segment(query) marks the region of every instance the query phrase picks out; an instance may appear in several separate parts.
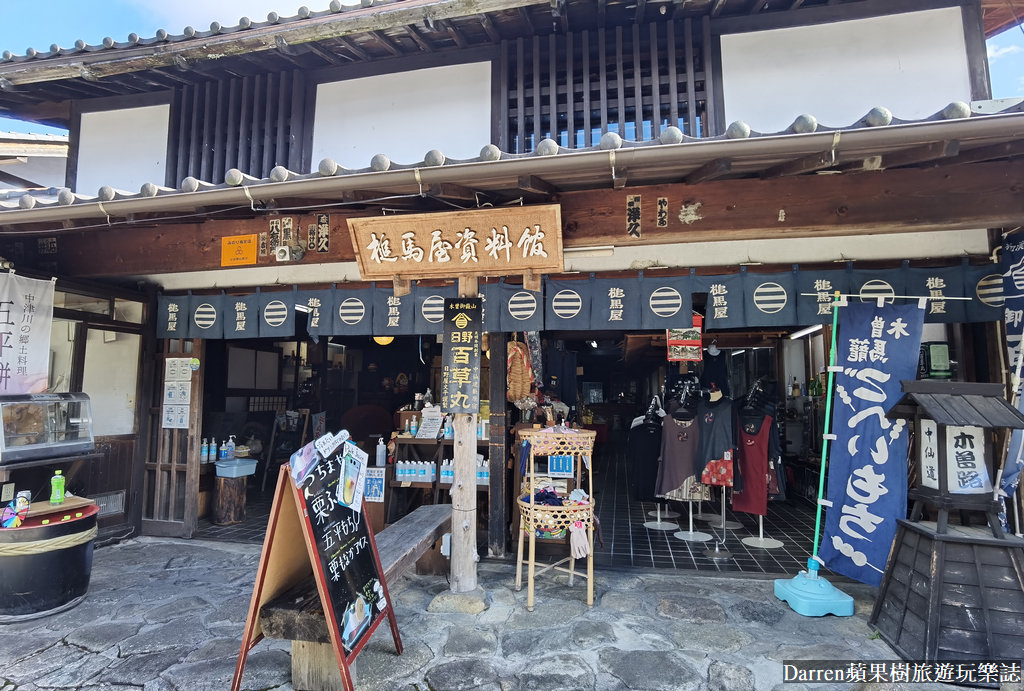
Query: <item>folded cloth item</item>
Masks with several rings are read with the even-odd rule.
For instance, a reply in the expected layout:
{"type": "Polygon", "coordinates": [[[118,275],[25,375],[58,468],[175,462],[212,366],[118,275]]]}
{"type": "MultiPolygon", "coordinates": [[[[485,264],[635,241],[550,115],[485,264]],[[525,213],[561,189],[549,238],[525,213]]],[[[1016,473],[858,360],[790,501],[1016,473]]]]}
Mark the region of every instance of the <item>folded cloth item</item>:
{"type": "Polygon", "coordinates": [[[590,555],[590,547],[586,527],[582,521],[577,521],[569,526],[570,540],[570,550],[572,558],[581,558],[590,555]]]}
{"type": "Polygon", "coordinates": [[[563,506],[563,500],[553,491],[544,489],[538,491],[534,494],[533,503],[536,504],[554,506],[563,506]]]}
{"type": "Polygon", "coordinates": [[[587,492],[581,489],[574,489],[569,495],[569,501],[580,502],[589,499],[587,492]]]}

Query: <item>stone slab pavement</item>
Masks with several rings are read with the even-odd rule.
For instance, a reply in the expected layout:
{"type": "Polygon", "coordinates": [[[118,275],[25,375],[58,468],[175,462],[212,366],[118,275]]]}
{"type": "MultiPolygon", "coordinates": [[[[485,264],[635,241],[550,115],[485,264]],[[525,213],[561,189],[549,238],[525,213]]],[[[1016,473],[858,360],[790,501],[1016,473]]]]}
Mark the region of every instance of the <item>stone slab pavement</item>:
{"type": "MultiPolygon", "coordinates": [[[[514,590],[514,564],[486,560],[478,568],[486,609],[476,613],[429,611],[436,596],[448,590],[446,577],[407,575],[390,589],[405,650],[397,657],[388,627],[382,624],[357,660],[357,690],[592,691],[803,691],[807,689],[901,689],[928,691],[955,687],[937,684],[782,684],[782,659],[895,660],[895,655],[867,626],[874,591],[866,586],[843,584],[841,588],[857,598],[855,617],[804,618],[773,597],[773,579],[707,577],[685,571],[596,571],[595,607],[586,607],[584,579],[569,588],[564,576],[547,573],[537,579],[535,612],[525,610],[526,590],[514,590]]],[[[138,538],[96,549],[90,588],[85,601],[68,611],[33,620],[0,625],[0,691],[51,689],[196,691],[228,689],[238,654],[260,551],[260,546],[193,540],[138,538]]],[[[264,639],[249,654],[243,688],[291,691],[289,643],[264,639]]]]}

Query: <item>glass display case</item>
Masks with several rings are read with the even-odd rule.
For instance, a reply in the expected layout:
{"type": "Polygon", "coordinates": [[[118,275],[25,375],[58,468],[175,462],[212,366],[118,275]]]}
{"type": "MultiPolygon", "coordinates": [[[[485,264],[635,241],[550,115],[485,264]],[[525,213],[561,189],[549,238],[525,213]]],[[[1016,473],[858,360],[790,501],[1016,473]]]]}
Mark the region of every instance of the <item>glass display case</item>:
{"type": "Polygon", "coordinates": [[[94,451],[93,423],[89,396],[84,393],[53,393],[0,396],[0,413],[2,417],[3,433],[0,437],[0,465],[8,465],[25,461],[46,458],[55,458],[94,451]]]}

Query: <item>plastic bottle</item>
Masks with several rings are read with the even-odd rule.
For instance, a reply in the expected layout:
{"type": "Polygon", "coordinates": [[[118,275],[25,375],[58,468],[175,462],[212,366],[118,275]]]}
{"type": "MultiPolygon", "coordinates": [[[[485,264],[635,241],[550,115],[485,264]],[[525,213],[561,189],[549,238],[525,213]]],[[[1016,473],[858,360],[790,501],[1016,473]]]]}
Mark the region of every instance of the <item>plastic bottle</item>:
{"type": "Polygon", "coordinates": [[[416,435],[418,428],[418,419],[414,416],[411,421],[410,428],[410,433],[414,436],[416,435]]]}
{"type": "Polygon", "coordinates": [[[383,441],[383,437],[380,437],[376,447],[375,464],[378,467],[384,467],[386,464],[386,460],[387,452],[386,447],[383,441]]]}
{"type": "Polygon", "coordinates": [[[207,458],[208,462],[216,462],[218,459],[218,446],[215,438],[211,438],[211,442],[208,451],[208,456],[207,458]]]}
{"type": "Polygon", "coordinates": [[[405,419],[404,433],[408,435],[410,432],[411,427],[411,423],[410,419],[405,419]]]}
{"type": "Polygon", "coordinates": [[[229,439],[226,445],[227,447],[227,452],[226,456],[227,460],[235,460],[235,454],[236,444],[234,440],[235,435],[229,435],[229,439]]]}
{"type": "Polygon", "coordinates": [[[201,464],[209,463],[209,444],[207,438],[203,438],[200,457],[201,464]]]}
{"type": "Polygon", "coordinates": [[[227,461],[228,446],[226,441],[223,441],[218,450],[217,457],[219,461],[227,461]]]}
{"type": "Polygon", "coordinates": [[[423,482],[428,482],[430,477],[428,466],[430,465],[426,462],[420,462],[419,464],[417,476],[418,481],[423,482]]]}
{"type": "Polygon", "coordinates": [[[65,496],[65,478],[63,475],[61,470],[56,470],[51,479],[51,487],[50,504],[60,504],[64,502],[65,496]]]}

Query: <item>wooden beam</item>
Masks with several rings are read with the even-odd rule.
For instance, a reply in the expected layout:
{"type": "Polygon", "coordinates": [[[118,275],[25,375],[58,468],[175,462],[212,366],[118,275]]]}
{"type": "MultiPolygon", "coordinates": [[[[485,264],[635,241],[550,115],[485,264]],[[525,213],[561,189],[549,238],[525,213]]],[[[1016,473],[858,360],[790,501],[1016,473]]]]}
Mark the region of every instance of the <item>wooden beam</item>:
{"type": "Polygon", "coordinates": [[[714,2],[711,9],[710,16],[717,17],[721,12],[725,4],[726,4],[726,0],[714,0],[714,2]]]}
{"type": "Polygon", "coordinates": [[[634,23],[638,24],[642,22],[644,18],[646,7],[646,0],[637,0],[635,16],[634,17],[634,23]]]}
{"type": "Polygon", "coordinates": [[[338,64],[340,59],[348,57],[329,52],[317,43],[311,42],[310,43],[302,44],[300,48],[301,51],[310,53],[320,58],[330,65],[338,64]]]}
{"type": "Polygon", "coordinates": [[[816,153],[769,168],[760,173],[761,178],[766,178],[796,175],[829,168],[835,165],[835,155],[833,150],[816,153]]]}
{"type": "Polygon", "coordinates": [[[454,200],[466,202],[475,202],[478,200],[480,193],[468,187],[462,185],[451,183],[436,183],[428,186],[428,193],[432,196],[444,199],[454,200]]]}
{"type": "Polygon", "coordinates": [[[357,45],[354,41],[344,38],[337,39],[340,44],[359,58],[368,62],[373,60],[372,56],[357,45]]]}
{"type": "Polygon", "coordinates": [[[469,45],[465,38],[453,23],[449,21],[445,21],[440,23],[447,32],[458,48],[465,48],[469,45]]]}
{"type": "Polygon", "coordinates": [[[0,155],[0,165],[11,164],[19,164],[28,162],[28,156],[8,156],[0,155]]]}
{"type": "Polygon", "coordinates": [[[803,5],[805,0],[793,0],[792,4],[791,4],[790,9],[791,11],[797,9],[803,5]]]}
{"type": "Polygon", "coordinates": [[[683,181],[689,185],[693,185],[715,179],[731,173],[732,165],[731,159],[721,158],[710,161],[698,168],[685,177],[683,181]]]}
{"type": "Polygon", "coordinates": [[[518,8],[518,12],[521,18],[529,29],[529,34],[537,35],[537,33],[528,12],[527,12],[526,8],[522,6],[518,8]]]}
{"type": "Polygon", "coordinates": [[[959,165],[969,163],[982,162],[997,159],[1024,155],[1024,140],[1018,139],[993,145],[975,148],[961,153],[953,157],[937,162],[937,165],[959,165]]]}
{"type": "Polygon", "coordinates": [[[8,172],[0,170],[0,181],[14,186],[19,188],[30,189],[46,189],[46,186],[8,172]]]}
{"type": "Polygon", "coordinates": [[[524,192],[552,196],[559,195],[560,189],[549,182],[537,176],[531,175],[522,175],[518,177],[518,189],[524,192]]]}
{"type": "Polygon", "coordinates": [[[603,28],[606,24],[606,18],[607,0],[598,0],[598,26],[603,28]]]}
{"type": "Polygon", "coordinates": [[[502,39],[501,35],[497,30],[489,15],[484,14],[479,15],[482,26],[492,43],[500,43],[502,39]]]}
{"type": "Polygon", "coordinates": [[[175,56],[181,56],[191,61],[220,59],[233,56],[276,50],[275,36],[281,35],[292,46],[315,41],[322,41],[376,31],[399,28],[422,21],[425,11],[429,12],[434,21],[464,17],[468,15],[515,10],[536,4],[536,0],[404,0],[399,3],[369,4],[346,11],[343,15],[329,13],[297,22],[256,27],[240,32],[229,32],[186,41],[145,45],[82,53],[0,65],[0,77],[15,85],[81,78],[81,69],[85,65],[98,79],[161,67],[174,64],[175,56]]]}
{"type": "Polygon", "coordinates": [[[402,56],[404,53],[397,44],[390,39],[383,31],[373,31],[369,33],[377,38],[387,51],[396,56],[402,56]]]}
{"type": "Polygon", "coordinates": [[[769,0],[755,0],[750,10],[750,14],[756,14],[762,11],[768,4],[769,0]]]}
{"type": "Polygon", "coordinates": [[[414,25],[408,25],[404,27],[406,32],[410,37],[420,48],[423,52],[433,52],[434,48],[432,44],[428,41],[425,38],[414,25]]]}
{"type": "Polygon", "coordinates": [[[954,157],[959,153],[960,144],[958,140],[950,140],[928,144],[887,155],[882,157],[882,167],[887,169],[896,167],[924,163],[954,157]]]}

